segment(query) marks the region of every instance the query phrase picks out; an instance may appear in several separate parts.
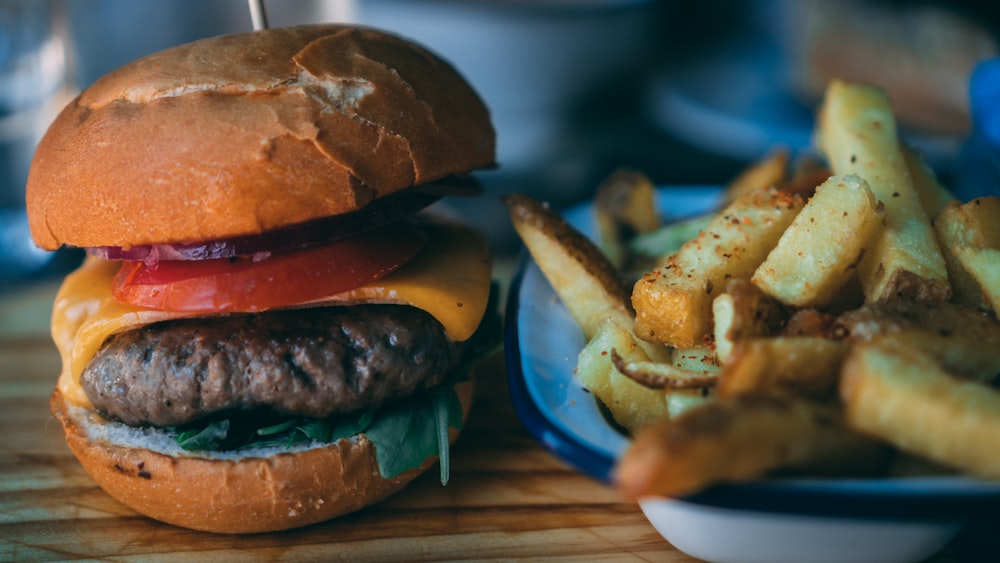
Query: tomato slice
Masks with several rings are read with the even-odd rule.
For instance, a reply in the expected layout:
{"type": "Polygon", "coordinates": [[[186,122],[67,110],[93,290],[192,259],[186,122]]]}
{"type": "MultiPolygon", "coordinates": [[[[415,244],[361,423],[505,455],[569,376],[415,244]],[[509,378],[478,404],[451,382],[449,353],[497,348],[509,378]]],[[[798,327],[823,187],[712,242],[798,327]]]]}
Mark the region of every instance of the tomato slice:
{"type": "Polygon", "coordinates": [[[401,221],[362,235],[300,250],[276,254],[256,262],[251,259],[219,259],[196,261],[161,261],[149,266],[141,262],[124,262],[113,282],[112,293],[121,302],[144,308],[184,312],[255,312],[317,300],[364,285],[384,276],[405,263],[417,253],[426,241],[426,235],[409,221],[401,221]]]}

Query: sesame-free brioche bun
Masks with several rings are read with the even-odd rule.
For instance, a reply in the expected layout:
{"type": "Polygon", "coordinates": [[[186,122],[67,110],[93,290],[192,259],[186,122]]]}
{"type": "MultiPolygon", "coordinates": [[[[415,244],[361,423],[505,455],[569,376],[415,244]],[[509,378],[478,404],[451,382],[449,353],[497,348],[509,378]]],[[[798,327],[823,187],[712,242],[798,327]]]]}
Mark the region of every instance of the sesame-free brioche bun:
{"type": "Polygon", "coordinates": [[[404,39],[371,29],[337,25],[314,25],[224,36],[182,45],[139,59],[101,78],[63,109],[39,144],[28,178],[26,198],[31,233],[39,247],[51,250],[66,244],[81,247],[135,245],[202,241],[262,233],[283,226],[357,210],[373,200],[408,187],[494,165],[495,134],[486,106],[457,70],[428,51],[404,39]]]}
{"type": "MultiPolygon", "coordinates": [[[[216,533],[245,534],[284,530],[324,521],[368,506],[396,493],[434,464],[437,458],[429,458],[421,465],[389,480],[380,476],[372,443],[363,435],[309,448],[286,449],[281,447],[236,452],[195,454],[181,450],[163,431],[153,428],[136,428],[108,421],[90,409],[67,402],[57,389],[51,396],[50,409],[62,424],[68,445],[88,473],[107,494],[136,512],[174,525],[216,533]]],[[[455,390],[463,409],[463,420],[467,418],[473,398],[474,384],[471,379],[456,384],[455,390]]],[[[450,441],[457,439],[458,430],[450,428],[450,441]]]]}

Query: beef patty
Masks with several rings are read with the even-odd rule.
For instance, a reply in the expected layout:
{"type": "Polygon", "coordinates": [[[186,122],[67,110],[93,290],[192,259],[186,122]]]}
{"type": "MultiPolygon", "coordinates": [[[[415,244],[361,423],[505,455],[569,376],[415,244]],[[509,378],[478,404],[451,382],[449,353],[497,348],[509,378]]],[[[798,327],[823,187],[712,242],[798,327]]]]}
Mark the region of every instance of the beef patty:
{"type": "Polygon", "coordinates": [[[404,306],[368,305],[279,311],[258,314],[176,320],[153,324],[110,337],[85,369],[80,383],[98,411],[131,425],[175,426],[223,411],[262,409],[270,412],[319,418],[361,411],[441,383],[459,359],[459,346],[449,340],[439,322],[422,310],[404,306]]]}

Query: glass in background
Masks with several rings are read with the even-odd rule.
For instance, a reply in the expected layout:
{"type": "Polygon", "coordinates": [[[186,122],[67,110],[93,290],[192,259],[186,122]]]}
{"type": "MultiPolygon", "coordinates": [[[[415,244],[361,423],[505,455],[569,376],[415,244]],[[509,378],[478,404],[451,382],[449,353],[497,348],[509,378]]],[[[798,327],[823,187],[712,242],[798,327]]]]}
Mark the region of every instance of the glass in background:
{"type": "Polygon", "coordinates": [[[2,0],[0,4],[0,284],[35,274],[53,260],[53,254],[44,252],[35,247],[28,233],[24,204],[24,190],[31,159],[35,146],[56,114],[71,97],[72,92],[65,38],[64,18],[58,0],[2,0]]]}

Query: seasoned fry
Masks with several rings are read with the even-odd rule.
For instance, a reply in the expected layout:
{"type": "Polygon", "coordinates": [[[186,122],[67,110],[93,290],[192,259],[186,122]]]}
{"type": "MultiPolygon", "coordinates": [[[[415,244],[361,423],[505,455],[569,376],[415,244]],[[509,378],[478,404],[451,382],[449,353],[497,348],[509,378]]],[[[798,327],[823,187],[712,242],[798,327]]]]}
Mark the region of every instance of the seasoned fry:
{"type": "Polygon", "coordinates": [[[758,161],[753,163],[737,175],[724,189],[723,205],[728,205],[749,193],[779,186],[785,181],[791,152],[785,147],[780,147],[771,151],[758,161]]]}
{"type": "Polygon", "coordinates": [[[579,355],[575,374],[580,383],[605,405],[617,423],[631,432],[670,415],[668,396],[661,390],[650,389],[621,374],[613,364],[613,352],[628,362],[668,361],[669,353],[662,348],[659,355],[650,356],[651,350],[644,348],[627,326],[623,326],[610,318],[600,326],[596,334],[585,346],[579,355]]]}
{"type": "Polygon", "coordinates": [[[735,279],[728,282],[724,293],[715,298],[712,305],[716,353],[719,363],[726,364],[736,342],[751,338],[776,334],[789,319],[788,311],[778,302],[755,287],[749,280],[735,279]]]}
{"type": "Polygon", "coordinates": [[[947,301],[951,293],[945,266],[932,229],[914,188],[907,165],[899,146],[895,120],[889,102],[882,90],[869,86],[833,81],[828,88],[818,115],[817,142],[830,162],[833,172],[839,175],[856,174],[867,181],[876,198],[885,204],[885,226],[859,265],[859,272],[866,299],[868,303],[891,299],[906,299],[926,301],[947,301]]]}
{"type": "Polygon", "coordinates": [[[714,216],[707,229],[695,239],[685,244],[664,266],[644,275],[633,287],[632,302],[636,312],[636,334],[644,339],[680,348],[696,345],[712,331],[712,300],[724,290],[725,284],[729,279],[748,278],[764,259],[803,205],[801,198],[784,194],[773,188],[749,193],[731,204],[714,216]]]}
{"type": "Polygon", "coordinates": [[[884,439],[898,447],[946,465],[959,468],[966,474],[1000,480],[1000,401],[1000,392],[978,382],[956,378],[945,371],[931,356],[888,335],[874,341],[854,346],[846,359],[840,387],[848,424],[858,430],[884,439]]]}
{"type": "Polygon", "coordinates": [[[695,371],[681,368],[667,363],[647,361],[626,361],[616,350],[612,350],[612,360],[613,364],[619,372],[647,388],[654,389],[669,390],[706,389],[716,386],[717,381],[715,373],[718,369],[695,371]]]}
{"type": "Polygon", "coordinates": [[[845,313],[837,319],[836,324],[852,343],[871,341],[889,333],[895,340],[924,351],[943,365],[946,370],[954,374],[988,383],[1000,383],[1000,324],[993,317],[974,308],[954,303],[922,303],[901,301],[870,305],[845,313]]]}
{"type": "Polygon", "coordinates": [[[983,308],[992,307],[996,312],[996,301],[990,304],[987,298],[991,291],[995,294],[999,291],[995,282],[989,282],[989,261],[977,258],[975,251],[983,249],[1000,249],[1000,197],[981,197],[964,204],[954,201],[946,204],[933,223],[936,233],[953,287],[955,300],[960,303],[983,308]],[[962,248],[973,249],[966,253],[965,260],[975,268],[980,275],[974,277],[959,257],[962,248]]]}
{"type": "Polygon", "coordinates": [[[561,300],[588,338],[592,337],[605,319],[613,318],[623,325],[631,325],[633,317],[629,300],[629,292],[606,257],[593,243],[555,212],[532,198],[521,195],[511,195],[504,198],[516,230],[537,264],[561,300]]]}
{"type": "MultiPolygon", "coordinates": [[[[719,369],[718,361],[710,345],[698,345],[687,348],[675,348],[670,351],[670,361],[673,367],[693,373],[703,373],[707,375],[717,373],[719,369]]],[[[677,416],[686,411],[702,404],[714,396],[714,390],[712,386],[687,390],[674,390],[668,393],[668,407],[672,417],[677,416]]]]}
{"type": "Polygon", "coordinates": [[[976,281],[981,288],[985,300],[994,313],[1000,312],[1000,249],[962,247],[957,249],[956,256],[958,261],[966,272],[976,281]]]}
{"type": "Polygon", "coordinates": [[[747,396],[738,398],[719,399],[687,412],[677,418],[652,425],[640,432],[615,468],[614,480],[621,491],[632,498],[650,495],[678,496],[694,492],[714,483],[744,481],[761,477],[776,469],[821,469],[825,474],[862,473],[883,467],[887,459],[885,447],[874,440],[848,430],[842,422],[839,410],[835,405],[797,399],[763,396],[747,396]]]}
{"type": "Polygon", "coordinates": [[[677,368],[693,372],[716,372],[720,369],[715,352],[711,345],[699,345],[688,348],[675,348],[670,350],[670,362],[677,368]]]}
{"type": "Polygon", "coordinates": [[[636,235],[652,232],[660,227],[661,220],[656,211],[655,196],[655,187],[650,179],[642,173],[628,169],[619,169],[606,179],[598,188],[595,198],[595,216],[598,233],[598,245],[616,268],[620,269],[625,266],[629,258],[629,250],[628,241],[636,235]]]}
{"type": "Polygon", "coordinates": [[[864,180],[854,175],[831,177],[819,187],[781,237],[777,244],[751,278],[754,285],[785,304],[800,307],[821,307],[829,304],[854,273],[858,263],[862,260],[872,241],[882,228],[883,207],[876,199],[864,180]]]}
{"type": "Polygon", "coordinates": [[[719,375],[717,393],[720,397],[787,392],[800,396],[827,398],[835,396],[841,365],[848,350],[848,344],[842,341],[816,337],[800,336],[796,337],[780,336],[780,337],[739,340],[719,375]]]}

